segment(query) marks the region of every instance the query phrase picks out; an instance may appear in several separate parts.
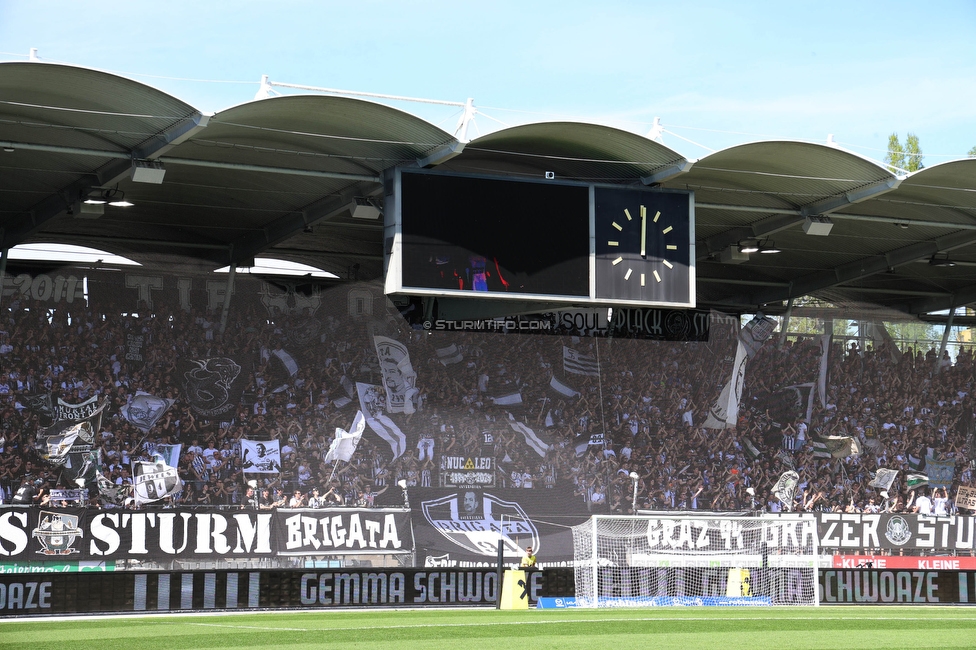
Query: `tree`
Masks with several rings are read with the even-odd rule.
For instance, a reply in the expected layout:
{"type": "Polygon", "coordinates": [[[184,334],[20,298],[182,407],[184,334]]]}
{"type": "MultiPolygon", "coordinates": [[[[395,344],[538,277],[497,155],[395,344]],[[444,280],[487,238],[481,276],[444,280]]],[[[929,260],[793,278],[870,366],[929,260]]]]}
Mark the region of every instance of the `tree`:
{"type": "Polygon", "coordinates": [[[905,169],[905,152],[899,140],[897,133],[893,133],[889,136],[888,145],[888,150],[885,156],[884,161],[890,171],[895,172],[905,169]]]}
{"type": "MultiPolygon", "coordinates": [[[[884,162],[893,173],[901,171],[915,172],[925,167],[922,161],[923,156],[918,137],[912,133],[907,133],[905,145],[903,147],[896,132],[889,136],[888,149],[884,162]]],[[[976,146],[969,154],[973,155],[976,150],[976,146]]]]}
{"type": "Polygon", "coordinates": [[[971,158],[976,158],[976,146],[975,146],[969,150],[967,155],[971,158]]]}
{"type": "Polygon", "coordinates": [[[908,133],[906,137],[905,152],[907,156],[905,169],[910,172],[914,172],[924,168],[922,161],[922,151],[920,147],[918,137],[912,133],[908,133]]]}

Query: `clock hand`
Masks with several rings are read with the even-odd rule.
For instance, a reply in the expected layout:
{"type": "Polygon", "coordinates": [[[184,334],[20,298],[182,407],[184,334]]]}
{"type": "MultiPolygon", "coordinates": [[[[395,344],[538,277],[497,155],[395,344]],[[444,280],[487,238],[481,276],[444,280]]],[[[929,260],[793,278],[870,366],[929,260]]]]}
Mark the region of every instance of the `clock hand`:
{"type": "Polygon", "coordinates": [[[642,205],[640,210],[641,212],[641,249],[640,253],[641,257],[646,259],[646,233],[647,227],[646,208],[642,205]]]}

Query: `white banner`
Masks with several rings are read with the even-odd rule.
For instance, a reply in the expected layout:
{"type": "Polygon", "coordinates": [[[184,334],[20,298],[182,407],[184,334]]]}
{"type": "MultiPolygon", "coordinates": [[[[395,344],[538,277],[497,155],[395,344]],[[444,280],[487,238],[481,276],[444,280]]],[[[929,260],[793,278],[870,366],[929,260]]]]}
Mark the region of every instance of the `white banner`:
{"type": "Polygon", "coordinates": [[[278,440],[264,441],[253,441],[242,438],[240,440],[242,452],[242,469],[244,473],[280,473],[281,469],[280,460],[280,444],[278,440]]]}

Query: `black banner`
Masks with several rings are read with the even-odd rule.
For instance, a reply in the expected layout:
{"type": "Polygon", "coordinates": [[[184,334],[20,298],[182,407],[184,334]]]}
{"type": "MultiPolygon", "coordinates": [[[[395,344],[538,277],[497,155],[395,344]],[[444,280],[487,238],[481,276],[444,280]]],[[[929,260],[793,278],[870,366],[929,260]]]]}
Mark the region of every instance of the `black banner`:
{"type": "MultiPolygon", "coordinates": [[[[344,568],[324,570],[233,570],[178,572],[139,572],[48,574],[0,574],[0,617],[80,613],[202,611],[262,609],[323,609],[345,607],[494,606],[500,591],[497,573],[492,569],[441,570],[389,568],[344,568]]],[[[529,571],[523,587],[531,607],[540,597],[573,595],[571,570],[529,571]]]]}
{"type": "MultiPolygon", "coordinates": [[[[416,564],[431,567],[465,567],[492,566],[496,561],[499,541],[504,545],[505,562],[518,562],[527,546],[532,546],[541,564],[547,567],[570,565],[573,559],[573,540],[569,527],[586,521],[590,515],[582,498],[564,489],[480,489],[473,488],[411,488],[409,493],[417,548],[416,564]]],[[[398,495],[387,492],[385,497],[395,499],[398,495]]]]}
{"type": "Polygon", "coordinates": [[[838,570],[831,569],[819,571],[820,602],[824,604],[877,604],[881,605],[904,604],[912,605],[927,604],[970,604],[976,602],[976,571],[932,571],[857,569],[838,570]]]}
{"type": "Polygon", "coordinates": [[[370,509],[348,508],[270,511],[201,509],[107,510],[59,508],[55,509],[10,507],[0,509],[0,561],[13,560],[25,561],[142,559],[168,561],[178,558],[216,559],[253,558],[299,555],[394,554],[412,552],[414,543],[408,511],[400,509],[370,509]]]}
{"type": "Polygon", "coordinates": [[[942,517],[889,513],[876,514],[842,513],[816,513],[821,548],[825,550],[884,549],[896,551],[902,549],[973,551],[976,539],[976,519],[968,516],[952,516],[942,517]]]}

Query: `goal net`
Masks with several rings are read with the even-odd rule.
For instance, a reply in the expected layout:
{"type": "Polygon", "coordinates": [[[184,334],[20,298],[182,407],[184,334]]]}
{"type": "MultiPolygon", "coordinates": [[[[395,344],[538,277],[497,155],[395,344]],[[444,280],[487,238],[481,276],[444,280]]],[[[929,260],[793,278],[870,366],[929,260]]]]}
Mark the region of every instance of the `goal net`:
{"type": "Polygon", "coordinates": [[[763,517],[708,515],[662,515],[618,516],[595,516],[574,528],[576,602],[581,607],[614,607],[682,605],[819,605],[817,585],[818,555],[815,518],[798,515],[763,517]]]}

